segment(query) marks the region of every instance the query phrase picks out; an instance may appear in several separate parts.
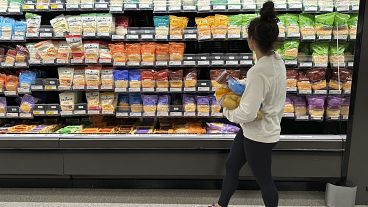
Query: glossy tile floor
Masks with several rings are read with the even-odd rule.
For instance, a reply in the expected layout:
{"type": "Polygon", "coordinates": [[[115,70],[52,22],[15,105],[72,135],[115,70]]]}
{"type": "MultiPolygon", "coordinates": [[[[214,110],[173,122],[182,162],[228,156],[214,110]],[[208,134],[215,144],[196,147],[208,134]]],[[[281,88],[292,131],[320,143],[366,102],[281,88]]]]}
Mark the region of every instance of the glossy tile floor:
{"type": "MultiPolygon", "coordinates": [[[[150,190],[112,189],[47,189],[43,188],[37,189],[14,189],[16,188],[4,189],[0,189],[0,207],[207,207],[206,204],[216,201],[219,191],[215,190],[150,190]]],[[[295,191],[289,192],[280,192],[280,207],[293,206],[324,206],[324,192],[299,192],[295,191]]],[[[253,191],[238,191],[234,196],[231,203],[233,207],[255,207],[262,206],[262,201],[259,192],[253,191]]]]}

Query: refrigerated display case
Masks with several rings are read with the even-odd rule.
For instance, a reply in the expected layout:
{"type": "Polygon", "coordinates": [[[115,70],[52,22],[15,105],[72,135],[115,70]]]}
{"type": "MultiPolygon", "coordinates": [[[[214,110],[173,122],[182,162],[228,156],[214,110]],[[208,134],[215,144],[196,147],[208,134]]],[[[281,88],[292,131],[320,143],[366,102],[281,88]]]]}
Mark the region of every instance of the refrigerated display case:
{"type": "MultiPolygon", "coordinates": [[[[0,106],[1,127],[0,131],[1,175],[20,177],[48,177],[84,178],[205,179],[220,179],[224,173],[224,161],[236,132],[239,128],[225,119],[213,93],[219,86],[215,79],[225,68],[237,79],[246,79],[246,72],[256,61],[247,45],[247,24],[256,17],[262,4],[263,0],[215,1],[189,1],[185,0],[169,1],[51,1],[46,3],[33,0],[26,0],[23,4],[12,2],[1,7],[2,21],[1,43],[0,106]]],[[[282,180],[321,181],[336,181],[344,177],[343,159],[350,141],[346,137],[348,126],[353,77],[359,67],[355,47],[360,40],[358,25],[359,1],[325,1],[289,0],[285,1],[274,1],[279,15],[280,34],[276,50],[284,59],[287,67],[287,98],[282,126],[281,140],[275,149],[273,170],[274,176],[282,180]]],[[[250,170],[246,167],[241,173],[242,179],[252,179],[250,170]]]]}

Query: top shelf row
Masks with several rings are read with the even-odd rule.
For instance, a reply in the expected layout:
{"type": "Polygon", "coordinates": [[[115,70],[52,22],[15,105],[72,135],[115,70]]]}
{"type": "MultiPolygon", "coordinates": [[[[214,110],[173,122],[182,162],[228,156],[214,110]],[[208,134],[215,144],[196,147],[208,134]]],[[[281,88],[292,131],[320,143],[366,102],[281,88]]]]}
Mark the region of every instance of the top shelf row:
{"type": "MultiPolygon", "coordinates": [[[[64,11],[109,11],[112,13],[120,13],[127,11],[148,10],[157,13],[167,13],[190,12],[206,13],[211,12],[253,12],[260,9],[262,6],[263,0],[222,0],[218,1],[210,0],[116,0],[112,1],[108,0],[87,0],[83,1],[77,0],[26,0],[22,2],[13,3],[11,0],[9,4],[0,4],[0,15],[22,15],[24,11],[39,12],[64,11]]],[[[342,12],[358,12],[359,8],[359,0],[285,0],[274,0],[276,11],[298,11],[318,13],[331,12],[335,11],[342,12]]]]}

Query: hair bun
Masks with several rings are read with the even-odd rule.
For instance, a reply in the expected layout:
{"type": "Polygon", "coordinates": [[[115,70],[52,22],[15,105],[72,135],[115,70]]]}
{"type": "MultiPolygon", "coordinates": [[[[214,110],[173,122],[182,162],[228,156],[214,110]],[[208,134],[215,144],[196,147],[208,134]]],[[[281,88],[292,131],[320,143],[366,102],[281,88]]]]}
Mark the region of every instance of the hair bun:
{"type": "Polygon", "coordinates": [[[276,13],[274,9],[274,3],[272,1],[268,1],[264,3],[263,6],[260,11],[260,21],[274,22],[278,22],[278,17],[277,19],[276,13]]]}

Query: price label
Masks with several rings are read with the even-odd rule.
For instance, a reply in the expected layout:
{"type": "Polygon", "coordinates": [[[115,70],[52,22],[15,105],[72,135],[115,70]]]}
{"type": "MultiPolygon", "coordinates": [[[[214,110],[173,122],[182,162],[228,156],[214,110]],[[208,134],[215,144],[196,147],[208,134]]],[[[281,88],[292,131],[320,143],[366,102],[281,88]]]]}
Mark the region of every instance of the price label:
{"type": "Polygon", "coordinates": [[[294,118],[295,114],[294,116],[294,113],[285,113],[284,112],[283,117],[288,118],[294,118]]]}
{"type": "Polygon", "coordinates": [[[168,65],[167,61],[156,61],[156,66],[167,66],[168,65]]]}
{"type": "Polygon", "coordinates": [[[281,38],[285,38],[286,34],[284,33],[279,33],[279,36],[277,37],[281,38]]]}
{"type": "Polygon", "coordinates": [[[352,11],[359,11],[359,5],[352,5],[352,11]]]}
{"type": "Polygon", "coordinates": [[[17,41],[24,41],[25,40],[25,36],[23,35],[15,35],[17,36],[14,36],[13,35],[12,40],[17,41]]]}
{"type": "Polygon", "coordinates": [[[309,116],[307,115],[303,116],[296,116],[296,119],[299,120],[309,120],[309,116]]]}
{"type": "Polygon", "coordinates": [[[140,92],[141,90],[141,88],[129,88],[129,92],[140,92]]]}
{"type": "Polygon", "coordinates": [[[287,88],[287,92],[297,92],[297,88],[295,87],[291,87],[293,88],[287,88]]]}
{"type": "Polygon", "coordinates": [[[160,117],[165,117],[169,116],[169,113],[167,112],[157,112],[157,116],[160,117]]]}
{"type": "Polygon", "coordinates": [[[239,34],[228,34],[228,38],[231,39],[237,39],[241,38],[241,35],[239,34]]]}
{"type": "Polygon", "coordinates": [[[145,112],[144,111],[143,116],[150,117],[154,117],[156,115],[155,112],[145,112]]]}
{"type": "Polygon", "coordinates": [[[222,60],[212,60],[211,63],[213,65],[224,65],[224,61],[222,60]]]}
{"type": "Polygon", "coordinates": [[[287,33],[287,37],[292,38],[296,38],[300,37],[300,33],[287,33]]]}
{"type": "Polygon", "coordinates": [[[170,61],[169,64],[171,66],[180,66],[181,65],[181,61],[170,61]]]}
{"type": "Polygon", "coordinates": [[[197,39],[197,34],[184,34],[184,39],[197,39]]]}
{"type": "Polygon", "coordinates": [[[138,5],[136,4],[124,4],[124,9],[137,9],[138,5]]]}
{"type": "Polygon", "coordinates": [[[37,37],[40,35],[37,33],[26,33],[26,37],[33,38],[37,37]]]}
{"type": "Polygon", "coordinates": [[[213,117],[223,117],[223,114],[222,113],[212,112],[211,115],[213,117]]]}
{"type": "Polygon", "coordinates": [[[81,9],[93,9],[94,7],[94,5],[92,4],[81,4],[81,9]]]}
{"type": "Polygon", "coordinates": [[[299,94],[312,94],[312,91],[310,90],[299,90],[299,94]]]}
{"type": "Polygon", "coordinates": [[[198,87],[198,91],[206,91],[204,92],[210,91],[210,87],[198,87]]]}
{"type": "Polygon", "coordinates": [[[55,85],[45,85],[45,90],[57,90],[57,86],[55,85]]]}
{"type": "Polygon", "coordinates": [[[332,116],[328,117],[328,119],[333,120],[340,120],[340,116],[332,116]]]}
{"type": "Polygon", "coordinates": [[[351,90],[344,90],[344,94],[351,94],[351,90]]]}
{"type": "Polygon", "coordinates": [[[353,67],[354,66],[354,62],[348,62],[348,67],[353,67]]]}
{"type": "Polygon", "coordinates": [[[108,8],[108,4],[106,3],[95,3],[95,8],[98,9],[107,9],[108,8]]]}
{"type": "Polygon", "coordinates": [[[51,4],[50,6],[52,10],[59,10],[64,8],[63,4],[51,4]]]}
{"type": "Polygon", "coordinates": [[[181,6],[171,5],[169,7],[169,11],[181,11],[181,6]]]}
{"type": "Polygon", "coordinates": [[[241,10],[241,5],[228,5],[228,10],[241,10]]]}
{"type": "Polygon", "coordinates": [[[213,38],[216,39],[225,39],[226,38],[226,34],[213,34],[213,38]]]}
{"type": "Polygon", "coordinates": [[[183,8],[184,11],[195,11],[196,10],[196,6],[186,5],[184,5],[183,8]]]}
{"type": "Polygon", "coordinates": [[[126,64],[129,66],[139,66],[140,64],[140,62],[134,62],[130,61],[126,64]]]}
{"type": "Polygon", "coordinates": [[[5,96],[16,96],[17,95],[17,91],[4,91],[5,96]]]}
{"type": "Polygon", "coordinates": [[[113,86],[111,85],[101,85],[100,89],[101,87],[101,90],[113,90],[113,86]]]}
{"type": "Polygon", "coordinates": [[[66,4],[66,9],[79,9],[79,5],[77,4],[66,4]]]}
{"type": "Polygon", "coordinates": [[[170,116],[176,117],[177,116],[182,116],[183,115],[182,112],[170,112],[170,116]]]}
{"type": "Polygon", "coordinates": [[[157,40],[167,40],[168,38],[168,36],[166,35],[157,35],[156,33],[155,38],[157,40]]]}
{"type": "Polygon", "coordinates": [[[339,36],[335,37],[335,39],[342,40],[347,40],[348,36],[349,35],[337,35],[339,36]]]}
{"type": "Polygon", "coordinates": [[[253,61],[251,60],[240,60],[240,65],[252,65],[253,63],[253,61]]]}
{"type": "Polygon", "coordinates": [[[142,34],[141,37],[141,39],[148,40],[152,40],[154,38],[153,34],[142,34]]]}
{"type": "Polygon", "coordinates": [[[73,90],[84,90],[85,88],[85,86],[73,86],[73,90]]]}
{"type": "Polygon", "coordinates": [[[142,9],[151,9],[152,7],[152,5],[150,4],[139,4],[139,8],[142,9]]]}
{"type": "Polygon", "coordinates": [[[183,38],[183,36],[181,35],[170,35],[170,39],[173,40],[182,40],[183,38]]]}
{"type": "Polygon", "coordinates": [[[159,92],[168,92],[168,88],[156,88],[156,91],[159,92]]]}
{"type": "Polygon", "coordinates": [[[317,67],[327,67],[328,65],[328,63],[315,63],[314,66],[317,67]]]}
{"type": "Polygon", "coordinates": [[[87,113],[87,111],[85,110],[74,110],[74,115],[86,115],[87,113]]]}
{"type": "Polygon", "coordinates": [[[59,115],[59,111],[57,110],[47,110],[46,113],[46,115],[50,116],[59,115]]]}
{"type": "Polygon", "coordinates": [[[85,59],[85,63],[88,64],[97,64],[98,60],[97,62],[97,59],[85,59]]]}
{"type": "Polygon", "coordinates": [[[115,88],[115,92],[127,92],[127,88],[115,88]]]}
{"type": "Polygon", "coordinates": [[[122,6],[110,6],[110,12],[122,12],[123,9],[122,6]]]}
{"type": "Polygon", "coordinates": [[[127,36],[126,34],[126,39],[129,40],[138,40],[139,39],[139,35],[137,34],[128,34],[127,36]]]}
{"type": "Polygon", "coordinates": [[[18,88],[18,92],[19,94],[23,93],[21,94],[26,94],[30,93],[30,90],[32,89],[28,88],[18,88]]]}
{"type": "Polygon", "coordinates": [[[66,91],[71,90],[71,86],[58,86],[58,90],[61,91],[66,91]]]}
{"type": "Polygon", "coordinates": [[[145,92],[154,92],[155,90],[155,88],[142,88],[142,91],[145,92]]]}
{"type": "Polygon", "coordinates": [[[285,10],[287,7],[287,5],[285,4],[276,4],[275,7],[275,9],[281,10],[285,10]]]}
{"type": "Polygon", "coordinates": [[[202,12],[201,11],[203,12],[204,11],[210,11],[211,9],[210,5],[198,5],[198,11],[202,12]]]}
{"type": "Polygon", "coordinates": [[[99,37],[110,37],[110,33],[108,32],[98,32],[97,35],[99,37]]]}
{"type": "Polygon", "coordinates": [[[68,62],[68,60],[64,59],[57,59],[56,63],[57,61],[57,64],[67,64],[68,62]]]}
{"type": "Polygon", "coordinates": [[[124,35],[112,35],[112,40],[124,40],[125,39],[124,35]]]}
{"type": "Polygon", "coordinates": [[[226,65],[237,65],[240,63],[238,61],[234,60],[228,60],[230,61],[226,61],[226,65]]]}
{"type": "Polygon", "coordinates": [[[113,65],[116,66],[124,66],[127,64],[124,62],[114,62],[113,65]]]}
{"type": "Polygon", "coordinates": [[[200,117],[208,117],[209,116],[209,112],[198,112],[197,116],[198,115],[200,117]]]}
{"type": "Polygon", "coordinates": [[[317,39],[322,40],[331,40],[332,39],[331,35],[321,35],[317,37],[319,38],[317,39]]]}
{"type": "Polygon", "coordinates": [[[88,110],[88,115],[96,115],[100,114],[100,110],[88,110]]]}
{"type": "Polygon", "coordinates": [[[167,11],[167,7],[165,6],[155,6],[154,8],[154,12],[166,12],[167,11]]]}
{"type": "Polygon", "coordinates": [[[73,115],[73,111],[62,111],[60,112],[61,116],[72,116],[73,115]]]}
{"type": "Polygon", "coordinates": [[[128,114],[132,117],[141,117],[142,115],[142,113],[140,112],[131,112],[128,114]]]}
{"type": "Polygon", "coordinates": [[[198,39],[201,40],[207,40],[211,39],[211,35],[198,35],[198,39]]]}
{"type": "Polygon", "coordinates": [[[128,112],[117,112],[116,115],[118,117],[128,117],[129,116],[128,112]]]}
{"type": "Polygon", "coordinates": [[[41,110],[33,110],[33,114],[36,115],[45,115],[45,111],[41,110]]]}
{"type": "Polygon", "coordinates": [[[329,90],[329,94],[340,94],[343,92],[340,90],[329,90]]]}
{"type": "Polygon", "coordinates": [[[297,65],[297,60],[286,60],[285,63],[287,65],[297,65]]]}
{"type": "Polygon", "coordinates": [[[153,66],[154,64],[154,62],[141,62],[141,65],[144,66],[153,66]]]}
{"type": "Polygon", "coordinates": [[[33,4],[24,4],[23,6],[23,10],[34,10],[35,9],[35,5],[33,4]]]}
{"type": "Polygon", "coordinates": [[[83,64],[83,59],[71,59],[71,64],[83,64]]]}
{"type": "Polygon", "coordinates": [[[103,59],[99,59],[99,63],[104,64],[111,64],[112,63],[112,59],[105,58],[103,59]]]}
{"type": "Polygon", "coordinates": [[[333,12],[333,10],[334,8],[329,6],[323,7],[320,6],[320,11],[323,12],[333,12]]]}
{"type": "Polygon", "coordinates": [[[304,11],[309,12],[316,12],[318,9],[319,8],[315,5],[304,5],[304,11]]]}
{"type": "Polygon", "coordinates": [[[102,114],[107,115],[113,115],[114,114],[114,110],[102,110],[102,114]]]}
{"type": "Polygon", "coordinates": [[[200,62],[199,60],[197,64],[203,66],[207,66],[211,64],[209,63],[211,62],[207,61],[200,60],[200,62]]]}
{"type": "Polygon", "coordinates": [[[33,118],[33,114],[31,113],[21,113],[19,114],[21,118],[33,118]]]}
{"type": "Polygon", "coordinates": [[[315,35],[306,35],[301,37],[303,38],[301,39],[306,40],[315,40],[315,35]]]}
{"type": "Polygon", "coordinates": [[[181,92],[182,90],[182,88],[170,88],[170,92],[181,92]]]}
{"type": "Polygon", "coordinates": [[[194,66],[196,64],[195,61],[183,61],[183,65],[190,66],[194,66]]]}
{"type": "Polygon", "coordinates": [[[196,116],[196,112],[184,112],[184,116],[188,117],[192,117],[196,116]]]}
{"type": "Polygon", "coordinates": [[[313,65],[313,63],[311,62],[300,62],[299,65],[299,67],[312,67],[313,65]]]}
{"type": "Polygon", "coordinates": [[[213,5],[213,8],[211,8],[215,11],[221,11],[226,10],[226,5],[213,5]]]}
{"type": "Polygon", "coordinates": [[[39,90],[43,90],[43,85],[31,85],[31,90],[36,90],[34,91],[39,90]]]}
{"type": "Polygon", "coordinates": [[[87,86],[87,90],[97,90],[100,88],[97,86],[87,86]]]}
{"type": "Polygon", "coordinates": [[[303,5],[302,3],[289,3],[288,5],[289,9],[293,9],[297,10],[302,9],[303,5]]]}
{"type": "Polygon", "coordinates": [[[243,9],[244,10],[256,10],[256,4],[244,4],[242,5],[243,9]]]}
{"type": "Polygon", "coordinates": [[[191,88],[184,88],[184,91],[187,92],[195,92],[196,90],[197,89],[193,87],[191,88]]]}
{"type": "Polygon", "coordinates": [[[19,117],[19,114],[17,113],[6,113],[6,117],[11,118],[15,118],[19,117]]]}
{"type": "Polygon", "coordinates": [[[322,121],[323,119],[323,117],[321,116],[311,116],[311,120],[313,120],[322,121]]]}
{"type": "Polygon", "coordinates": [[[20,13],[21,11],[20,12],[20,7],[9,7],[8,10],[9,13],[20,13]]]}
{"type": "Polygon", "coordinates": [[[349,116],[347,115],[343,115],[342,118],[344,120],[348,120],[349,118],[349,116]]]}

